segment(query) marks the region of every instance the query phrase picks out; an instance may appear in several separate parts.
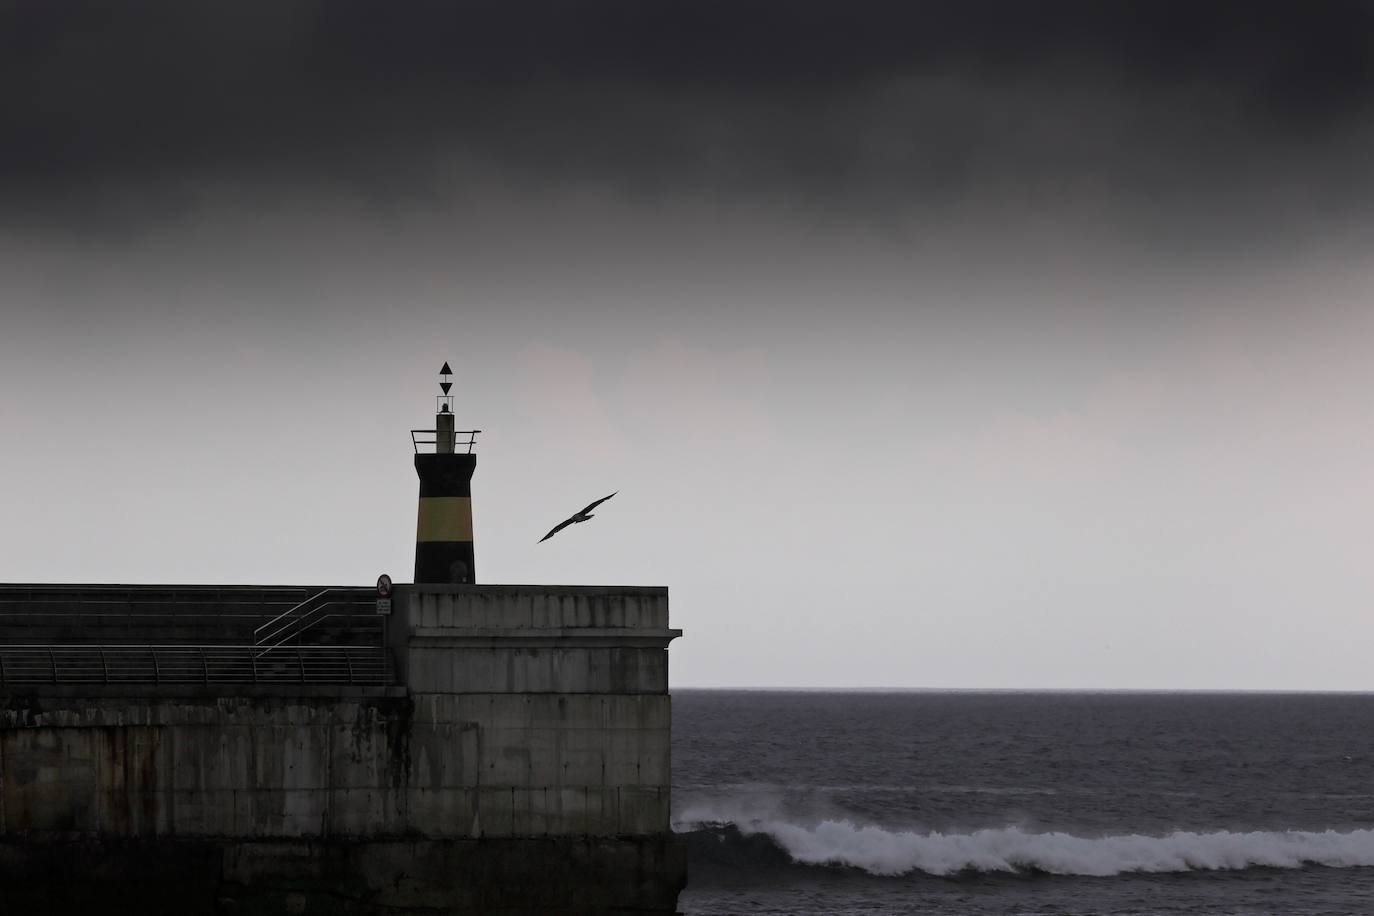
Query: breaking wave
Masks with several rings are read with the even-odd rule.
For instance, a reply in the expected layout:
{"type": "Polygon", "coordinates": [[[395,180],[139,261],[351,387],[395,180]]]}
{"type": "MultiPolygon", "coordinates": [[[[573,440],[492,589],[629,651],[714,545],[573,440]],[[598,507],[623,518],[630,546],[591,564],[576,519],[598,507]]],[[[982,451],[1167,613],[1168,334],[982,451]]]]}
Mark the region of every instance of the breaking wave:
{"type": "Polygon", "coordinates": [[[881,877],[920,873],[939,876],[968,872],[1020,872],[1084,876],[1257,868],[1297,868],[1312,865],[1340,868],[1374,866],[1374,830],[1327,831],[1175,832],[1163,835],[1131,834],[1083,836],[1062,832],[1033,832],[1014,827],[948,833],[893,829],[838,819],[805,824],[779,819],[723,819],[709,811],[685,812],[674,828],[716,848],[716,859],[731,847],[742,857],[758,857],[760,838],[798,864],[853,867],[881,877]]]}

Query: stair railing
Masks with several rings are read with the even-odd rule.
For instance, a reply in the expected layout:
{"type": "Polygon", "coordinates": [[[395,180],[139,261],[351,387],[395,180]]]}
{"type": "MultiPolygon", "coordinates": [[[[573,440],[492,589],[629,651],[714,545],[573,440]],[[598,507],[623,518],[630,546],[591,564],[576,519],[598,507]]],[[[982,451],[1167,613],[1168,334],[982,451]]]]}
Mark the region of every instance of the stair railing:
{"type": "Polygon", "coordinates": [[[329,588],[313,595],[254,630],[255,643],[263,653],[279,647],[301,634],[329,616],[328,610],[341,605],[362,606],[367,603],[355,596],[360,590],[356,588],[329,588]],[[354,596],[349,600],[323,600],[340,593],[347,593],[354,596]]]}

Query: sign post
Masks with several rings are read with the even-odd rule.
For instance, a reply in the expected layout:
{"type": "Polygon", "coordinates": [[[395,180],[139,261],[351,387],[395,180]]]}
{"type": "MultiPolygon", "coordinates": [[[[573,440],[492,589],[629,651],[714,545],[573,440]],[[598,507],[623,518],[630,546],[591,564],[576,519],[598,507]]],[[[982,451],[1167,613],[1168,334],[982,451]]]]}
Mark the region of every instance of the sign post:
{"type": "Polygon", "coordinates": [[[385,615],[389,615],[392,610],[392,581],[390,575],[383,574],[378,577],[376,586],[377,594],[376,613],[385,615]]]}

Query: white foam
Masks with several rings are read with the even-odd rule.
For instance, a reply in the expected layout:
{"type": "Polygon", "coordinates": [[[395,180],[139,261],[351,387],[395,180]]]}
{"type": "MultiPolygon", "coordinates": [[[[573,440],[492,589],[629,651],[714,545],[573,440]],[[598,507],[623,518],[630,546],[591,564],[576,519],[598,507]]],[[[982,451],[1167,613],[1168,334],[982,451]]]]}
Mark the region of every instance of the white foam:
{"type": "Polygon", "coordinates": [[[895,830],[843,820],[822,820],[809,826],[777,819],[721,818],[716,811],[687,811],[679,821],[679,828],[729,823],[745,834],[767,834],[798,863],[853,866],[876,875],[899,875],[918,871],[941,876],[967,870],[1011,872],[1029,870],[1065,875],[1106,876],[1127,872],[1178,872],[1194,870],[1227,870],[1254,867],[1296,868],[1312,864],[1334,867],[1374,866],[1374,830],[1331,831],[1175,832],[1164,835],[1127,834],[1092,837],[1059,832],[1036,833],[1013,827],[954,833],[895,830]]]}

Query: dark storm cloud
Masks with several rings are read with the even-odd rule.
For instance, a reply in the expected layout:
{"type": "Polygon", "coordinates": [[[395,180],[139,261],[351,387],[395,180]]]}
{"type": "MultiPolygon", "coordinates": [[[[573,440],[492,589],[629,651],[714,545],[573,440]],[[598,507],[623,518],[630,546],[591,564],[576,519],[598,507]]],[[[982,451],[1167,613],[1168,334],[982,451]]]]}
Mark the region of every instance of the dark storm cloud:
{"type": "Polygon", "coordinates": [[[59,206],[211,181],[401,196],[426,193],[437,183],[499,172],[518,182],[596,183],[638,194],[683,191],[780,193],[835,200],[930,199],[990,188],[1090,183],[1106,198],[1261,185],[1283,176],[1320,197],[1362,196],[1369,118],[1374,112],[1374,3],[968,2],[913,3],[699,2],[686,3],[76,2],[33,1],[0,5],[0,190],[12,208],[59,206]]]}

